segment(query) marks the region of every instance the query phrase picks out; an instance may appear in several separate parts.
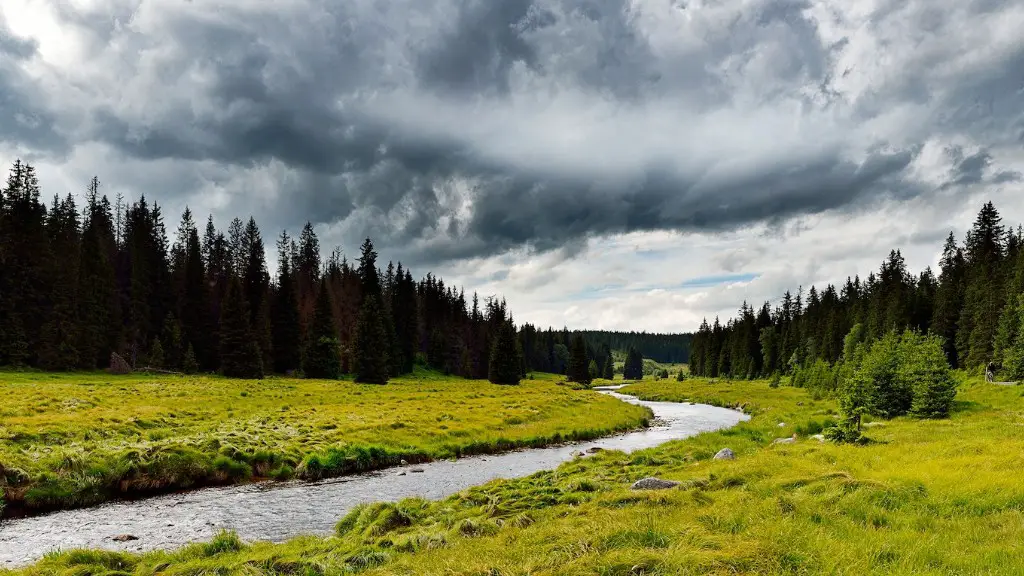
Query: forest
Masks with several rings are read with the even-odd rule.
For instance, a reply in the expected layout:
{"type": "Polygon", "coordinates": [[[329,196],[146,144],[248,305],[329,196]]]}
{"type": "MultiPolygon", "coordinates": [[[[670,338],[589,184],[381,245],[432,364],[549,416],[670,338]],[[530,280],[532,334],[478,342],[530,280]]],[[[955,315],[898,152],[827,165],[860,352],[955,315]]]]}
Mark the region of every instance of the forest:
{"type": "Polygon", "coordinates": [[[451,375],[512,383],[529,371],[569,372],[574,335],[582,335],[586,347],[577,347],[578,363],[595,366],[594,376],[612,377],[612,349],[638,348],[643,355],[667,362],[685,360],[689,336],[540,329],[528,323],[517,329],[504,300],[467,294],[430,273],[416,281],[402,262],[379,266],[372,240],[365,240],[354,262],[334,248],[325,257],[312,223],[307,223],[296,238],[283,231],[276,239],[277,271],[270,276],[263,233],[253,218],[232,220],[226,230],[218,230],[211,215],[203,225],[187,207],[173,232],[169,232],[161,206],[142,197],[131,202],[102,195],[98,178],[91,179],[81,208],[71,194],[44,204],[35,167],[16,160],[0,196],[0,338],[0,365],[59,371],[106,369],[115,353],[129,368],[185,372],[217,372],[237,378],[259,378],[271,373],[330,378],[352,373],[360,382],[383,383],[391,377],[410,373],[417,363],[451,375]]]}
{"type": "Polygon", "coordinates": [[[911,332],[937,338],[949,367],[973,370],[990,365],[1006,379],[1024,380],[1024,230],[1005,226],[995,206],[990,201],[983,206],[961,244],[951,232],[944,244],[937,274],[929,267],[915,275],[909,271],[900,250],[893,250],[878,269],[864,278],[848,278],[841,287],[830,285],[785,293],[776,307],[767,302],[757,309],[744,302],[735,318],[702,323],[693,341],[691,368],[693,375],[744,379],[767,378],[774,374],[805,375],[807,370],[826,371],[840,364],[848,335],[865,343],[878,342],[891,333],[911,332]]]}

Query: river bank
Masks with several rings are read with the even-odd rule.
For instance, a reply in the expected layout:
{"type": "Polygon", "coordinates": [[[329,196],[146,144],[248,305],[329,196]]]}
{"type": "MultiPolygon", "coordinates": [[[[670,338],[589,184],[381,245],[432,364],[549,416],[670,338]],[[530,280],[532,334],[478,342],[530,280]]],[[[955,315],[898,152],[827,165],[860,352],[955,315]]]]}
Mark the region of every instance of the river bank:
{"type": "Polygon", "coordinates": [[[279,542],[306,534],[329,534],[340,517],[360,504],[415,498],[438,500],[497,479],[514,479],[553,469],[568,461],[590,459],[579,457],[580,453],[600,456],[604,451],[629,452],[657,446],[670,441],[732,426],[748,418],[735,411],[709,406],[663,402],[648,402],[608,391],[601,396],[653,412],[655,424],[643,430],[580,443],[430,463],[312,483],[275,483],[209,489],[133,502],[112,503],[95,508],[62,512],[0,523],[0,566],[12,567],[34,561],[50,550],[80,548],[128,551],[170,550],[192,542],[209,540],[222,530],[234,530],[242,540],[279,542]],[[117,536],[132,536],[132,540],[118,541],[117,536]]]}

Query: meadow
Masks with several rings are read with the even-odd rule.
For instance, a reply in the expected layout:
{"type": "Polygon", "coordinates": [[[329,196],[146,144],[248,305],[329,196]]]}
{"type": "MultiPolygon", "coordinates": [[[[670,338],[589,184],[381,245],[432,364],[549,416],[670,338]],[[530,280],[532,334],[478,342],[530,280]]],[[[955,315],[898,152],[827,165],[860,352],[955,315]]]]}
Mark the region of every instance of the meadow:
{"type": "Polygon", "coordinates": [[[418,462],[592,438],[646,425],[650,412],[594,392],[573,390],[552,376],[523,380],[520,386],[505,387],[420,371],[412,376],[393,380],[387,386],[359,385],[352,382],[277,378],[254,381],[208,376],[76,374],[0,372],[0,504],[7,516],[90,505],[120,497],[133,497],[173,490],[264,479],[316,479],[411,462],[418,462]]]}
{"type": "Polygon", "coordinates": [[[628,390],[642,398],[697,401],[742,408],[754,417],[737,427],[630,454],[603,452],[524,479],[491,482],[438,502],[411,500],[360,507],[340,521],[334,538],[305,537],[283,544],[244,544],[227,532],[211,542],[176,551],[134,555],[86,550],[53,555],[17,575],[122,573],[173,574],[232,573],[522,575],[528,574],[605,575],[732,574],[1024,574],[1024,484],[1019,473],[1024,465],[1024,401],[1019,388],[991,386],[972,379],[962,387],[951,420],[921,421],[904,418],[867,424],[868,445],[821,444],[814,436],[835,414],[834,404],[789,387],[770,389],[767,383],[690,381],[639,382],[628,390]],[[631,491],[630,483],[647,475],[679,481],[679,487],[662,491],[631,491]],[[736,451],[736,460],[715,460],[711,457],[724,446],[736,451]],[[795,444],[773,443],[796,434],[795,444]]]}

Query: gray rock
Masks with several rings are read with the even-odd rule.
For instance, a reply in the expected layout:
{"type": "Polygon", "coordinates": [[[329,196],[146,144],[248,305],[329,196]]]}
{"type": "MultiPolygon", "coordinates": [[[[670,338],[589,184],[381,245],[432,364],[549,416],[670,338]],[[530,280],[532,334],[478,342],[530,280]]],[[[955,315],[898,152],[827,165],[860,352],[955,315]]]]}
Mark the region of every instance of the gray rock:
{"type": "Polygon", "coordinates": [[[772,443],[775,444],[794,444],[796,443],[796,439],[791,437],[792,438],[781,438],[777,439],[772,443]]]}
{"type": "Polygon", "coordinates": [[[412,473],[424,473],[424,469],[420,468],[414,468],[409,471],[412,473]]]}
{"type": "Polygon", "coordinates": [[[727,448],[722,448],[714,457],[715,460],[733,460],[736,458],[735,454],[731,449],[727,448]]]}
{"type": "Polygon", "coordinates": [[[139,538],[133,535],[129,534],[123,534],[112,537],[112,540],[118,542],[125,542],[138,540],[139,538]]]}
{"type": "Polygon", "coordinates": [[[405,466],[409,463],[405,460],[403,459],[401,460],[400,461],[400,465],[405,466]]]}
{"type": "Polygon", "coordinates": [[[673,488],[679,486],[680,482],[659,479],[657,478],[649,477],[636,481],[631,487],[632,490],[661,490],[673,488]]]}
{"type": "Polygon", "coordinates": [[[593,447],[589,449],[588,448],[588,452],[592,454],[604,451],[604,449],[600,447],[593,447]]]}
{"type": "Polygon", "coordinates": [[[402,471],[397,473],[397,476],[405,476],[408,474],[404,471],[402,471]]]}
{"type": "Polygon", "coordinates": [[[885,424],[881,422],[869,422],[863,424],[862,427],[867,428],[881,427],[885,424]]]}
{"type": "Polygon", "coordinates": [[[779,428],[782,428],[786,426],[786,423],[782,422],[781,421],[778,425],[779,428]]]}
{"type": "Polygon", "coordinates": [[[817,434],[810,437],[812,438],[819,441],[820,443],[824,443],[826,440],[824,435],[822,434],[817,434]]]}

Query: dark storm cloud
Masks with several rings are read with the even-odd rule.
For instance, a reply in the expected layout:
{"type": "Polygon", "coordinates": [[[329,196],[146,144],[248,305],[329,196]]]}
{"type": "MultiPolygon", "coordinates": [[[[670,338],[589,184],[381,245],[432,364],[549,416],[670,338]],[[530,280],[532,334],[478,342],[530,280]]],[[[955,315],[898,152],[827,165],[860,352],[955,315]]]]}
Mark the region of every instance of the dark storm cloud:
{"type": "Polygon", "coordinates": [[[55,132],[56,117],[44,106],[45,94],[19,66],[35,57],[38,49],[37,43],[14,35],[0,13],[0,144],[26,145],[52,153],[61,153],[66,149],[64,140],[55,132]]]}
{"type": "MultiPolygon", "coordinates": [[[[975,18],[1012,11],[1012,1],[955,2],[967,15],[920,3],[887,2],[867,20],[866,28],[884,43],[942,34],[948,43],[891,52],[909,65],[877,85],[872,60],[844,61],[856,39],[824,29],[859,27],[837,2],[825,10],[839,21],[824,27],[806,1],[696,3],[612,0],[457,0],[373,2],[366,0],[296,0],[267,7],[221,0],[215,10],[203,4],[110,0],[107,9],[84,14],[60,8],[67,25],[83,33],[102,88],[81,94],[80,117],[61,132],[66,138],[109,146],[141,168],[92,166],[104,179],[145,180],[119,171],[143,170],[147,161],[178,162],[183,172],[217,164],[215,186],[231,195],[223,210],[255,211],[267,228],[294,227],[308,220],[331,227],[346,240],[372,233],[384,249],[423,261],[491,255],[522,246],[544,251],[581,245],[592,236],[649,230],[721,231],[833,210],[854,210],[879,198],[912,198],[936,189],[917,180],[911,169],[934,125],[944,135],[965,134],[980,145],[979,152],[951,151],[947,188],[1019,181],[1019,172],[1000,168],[996,148],[1024,134],[1024,42],[939,75],[975,18]],[[246,189],[268,184],[275,190],[268,206],[249,208],[246,189]],[[903,106],[917,111],[895,120],[878,120],[903,106]]],[[[48,103],[18,65],[0,64],[0,136],[37,149],[56,149],[60,93],[48,103]]],[[[158,200],[196,192],[194,177],[150,179],[158,200]]],[[[0,54],[22,62],[34,57],[34,43],[8,35],[0,22],[0,54]]]]}

